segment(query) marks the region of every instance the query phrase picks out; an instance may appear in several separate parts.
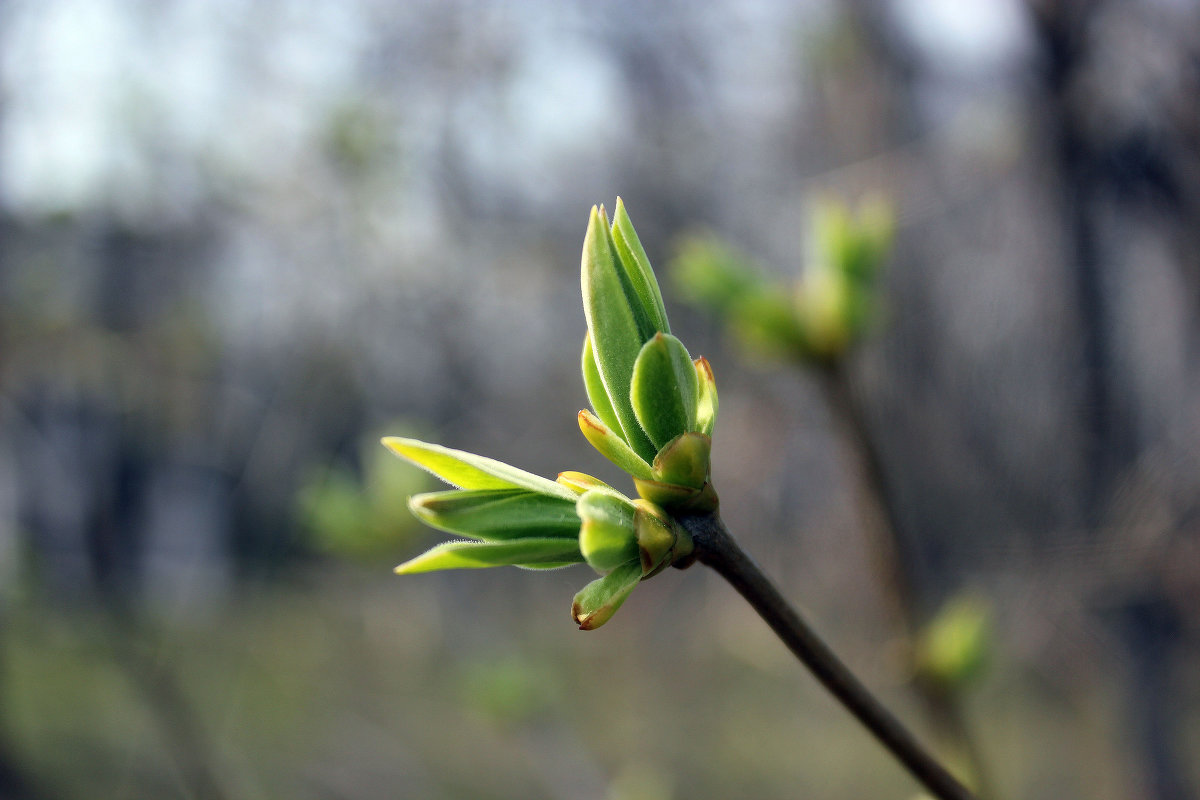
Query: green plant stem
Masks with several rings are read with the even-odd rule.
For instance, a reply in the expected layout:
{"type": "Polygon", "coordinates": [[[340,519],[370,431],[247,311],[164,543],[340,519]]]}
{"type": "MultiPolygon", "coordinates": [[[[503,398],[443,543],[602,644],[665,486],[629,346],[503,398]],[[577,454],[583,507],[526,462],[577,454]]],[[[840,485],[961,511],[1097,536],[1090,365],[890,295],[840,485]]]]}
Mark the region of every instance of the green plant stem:
{"type": "MultiPolygon", "coordinates": [[[[822,387],[832,414],[855,459],[861,496],[874,518],[866,521],[878,572],[882,581],[885,597],[892,607],[897,626],[902,630],[910,655],[926,615],[922,609],[916,586],[916,566],[913,554],[902,534],[903,527],[896,507],[894,490],[858,397],[854,392],[843,359],[823,364],[819,372],[822,387]]],[[[928,720],[943,745],[957,752],[961,768],[966,769],[972,784],[981,797],[991,797],[990,782],[982,754],[970,732],[958,694],[953,688],[918,675],[912,685],[923,706],[928,720]]]]}
{"type": "Polygon", "coordinates": [[[679,521],[692,536],[697,560],[713,569],[744,597],[781,640],[831,694],[873,734],[929,792],[941,800],[974,800],[974,796],[928,753],[917,740],[870,692],[852,673],[788,603],[755,563],[736,543],[718,515],[712,514],[679,517],[679,521]]]}

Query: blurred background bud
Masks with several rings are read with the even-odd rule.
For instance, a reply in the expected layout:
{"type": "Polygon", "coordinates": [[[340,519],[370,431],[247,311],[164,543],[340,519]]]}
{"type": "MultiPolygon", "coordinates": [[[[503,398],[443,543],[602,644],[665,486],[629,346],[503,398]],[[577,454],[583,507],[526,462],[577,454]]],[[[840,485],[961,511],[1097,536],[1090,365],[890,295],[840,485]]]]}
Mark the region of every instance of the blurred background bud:
{"type": "Polygon", "coordinates": [[[880,316],[879,279],[891,242],[895,222],[889,205],[875,194],[853,208],[833,200],[819,199],[812,203],[806,258],[794,268],[798,276],[790,282],[775,282],[766,276],[763,269],[710,234],[694,234],[680,240],[670,269],[681,294],[692,302],[715,312],[747,350],[764,356],[819,362],[842,357],[848,348],[867,333],[880,316]]]}
{"type": "Polygon", "coordinates": [[[919,676],[943,684],[962,687],[980,677],[994,648],[992,614],[988,601],[976,594],[962,594],[950,599],[926,625],[917,638],[915,664],[919,676]]]}

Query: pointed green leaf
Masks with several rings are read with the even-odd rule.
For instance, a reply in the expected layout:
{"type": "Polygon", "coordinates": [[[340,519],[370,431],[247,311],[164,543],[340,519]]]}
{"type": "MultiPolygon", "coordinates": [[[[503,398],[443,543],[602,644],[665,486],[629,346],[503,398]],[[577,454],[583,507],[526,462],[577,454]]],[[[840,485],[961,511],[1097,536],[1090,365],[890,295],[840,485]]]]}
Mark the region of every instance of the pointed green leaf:
{"type": "Polygon", "coordinates": [[[684,345],[673,335],[660,333],[645,343],[635,362],[631,385],[631,403],[638,420],[657,450],[679,435],[692,430],[695,424],[695,416],[698,399],[698,379],[695,367],[684,345]]]}
{"type": "Polygon", "coordinates": [[[509,565],[534,567],[543,566],[558,566],[568,563],[576,563],[583,560],[576,541],[562,538],[527,538],[501,542],[454,541],[438,545],[395,568],[396,574],[412,574],[449,569],[480,568],[509,565]]]}
{"type": "Polygon", "coordinates": [[[581,472],[571,471],[565,471],[558,475],[556,481],[562,485],[566,486],[576,493],[580,495],[593,488],[602,488],[612,490],[612,487],[596,478],[581,472]]]}
{"type": "Polygon", "coordinates": [[[634,559],[618,567],[606,576],[589,583],[575,596],[571,614],[581,630],[594,630],[608,621],[619,608],[641,579],[641,565],[639,560],[634,559]]]}
{"type": "Polygon", "coordinates": [[[589,401],[596,415],[613,431],[622,431],[620,421],[605,388],[596,363],[590,333],[585,336],[581,360],[581,365],[585,388],[589,401]]]}
{"type": "Polygon", "coordinates": [[[635,361],[642,345],[654,332],[631,288],[627,288],[628,278],[616,259],[609,228],[599,209],[593,207],[584,245],[581,269],[581,283],[584,310],[596,367],[606,394],[610,401],[623,438],[647,462],[653,458],[655,449],[638,424],[629,400],[629,389],[635,361]]]}
{"type": "Polygon", "coordinates": [[[506,489],[502,490],[461,490],[423,494],[412,497],[408,504],[413,514],[429,525],[438,529],[487,541],[502,541],[520,538],[577,537],[580,523],[573,501],[522,490],[506,489]]]}
{"type": "Polygon", "coordinates": [[[616,201],[611,232],[616,251],[621,262],[630,278],[630,282],[656,331],[670,333],[666,312],[659,286],[649,261],[638,237],[622,200],[619,196],[616,201]]]}
{"type": "Polygon", "coordinates": [[[412,439],[396,437],[385,437],[381,442],[396,454],[436,475],[452,485],[465,489],[524,489],[573,501],[575,495],[568,489],[552,481],[492,459],[412,439]]]}
{"type": "Polygon", "coordinates": [[[581,431],[589,443],[608,459],[630,475],[650,480],[653,476],[650,464],[639,455],[616,433],[589,411],[581,410],[577,416],[581,431]]]}
{"type": "Polygon", "coordinates": [[[710,364],[706,358],[702,356],[694,361],[698,380],[698,399],[696,413],[695,430],[711,437],[714,428],[718,410],[718,399],[715,378],[710,364]]]}

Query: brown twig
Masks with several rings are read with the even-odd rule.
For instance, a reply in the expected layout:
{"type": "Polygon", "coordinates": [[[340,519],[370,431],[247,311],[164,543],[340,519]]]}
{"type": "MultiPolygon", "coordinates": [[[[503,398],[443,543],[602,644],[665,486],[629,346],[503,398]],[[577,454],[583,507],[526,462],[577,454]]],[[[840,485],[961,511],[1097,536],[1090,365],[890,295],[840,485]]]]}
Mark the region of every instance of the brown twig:
{"type": "Polygon", "coordinates": [[[974,795],[936,761],[908,730],[877,700],[787,602],[760,569],[736,543],[718,515],[712,514],[680,517],[679,521],[692,536],[698,561],[712,568],[745,598],[781,640],[831,694],[875,736],[928,791],[941,800],[975,800],[974,795]]]}

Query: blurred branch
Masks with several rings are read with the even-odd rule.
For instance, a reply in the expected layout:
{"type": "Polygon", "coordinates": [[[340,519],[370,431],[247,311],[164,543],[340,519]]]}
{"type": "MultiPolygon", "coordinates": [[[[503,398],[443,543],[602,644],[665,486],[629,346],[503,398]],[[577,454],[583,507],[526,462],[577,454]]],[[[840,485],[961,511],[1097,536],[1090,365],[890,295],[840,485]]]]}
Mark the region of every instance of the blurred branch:
{"type": "Polygon", "coordinates": [[[6,742],[0,742],[0,796],[9,800],[52,800],[54,796],[32,778],[25,769],[20,766],[20,759],[6,742]]]}
{"type": "MultiPolygon", "coordinates": [[[[916,559],[903,532],[894,490],[859,399],[852,387],[843,360],[825,362],[819,369],[821,385],[832,413],[855,458],[863,502],[871,509],[865,526],[872,544],[871,549],[887,600],[891,606],[895,625],[902,631],[907,651],[912,659],[923,620],[929,616],[921,609],[916,585],[916,559]]],[[[944,745],[958,752],[980,796],[992,796],[987,769],[964,716],[957,691],[914,668],[916,692],[934,729],[944,745]]]]}
{"type": "Polygon", "coordinates": [[[1089,58],[1088,28],[1101,4],[1089,1],[1080,3],[1051,1],[1029,4],[1041,57],[1042,95],[1039,99],[1045,117],[1053,167],[1058,172],[1059,208],[1065,233],[1066,261],[1077,305],[1083,377],[1082,397],[1079,407],[1085,435],[1083,458],[1083,511],[1086,526],[1094,527],[1100,524],[1104,501],[1120,468],[1119,431],[1114,409],[1116,363],[1113,357],[1110,302],[1105,289],[1105,264],[1098,236],[1095,202],[1103,183],[1103,171],[1078,111],[1077,84],[1089,58]]]}

